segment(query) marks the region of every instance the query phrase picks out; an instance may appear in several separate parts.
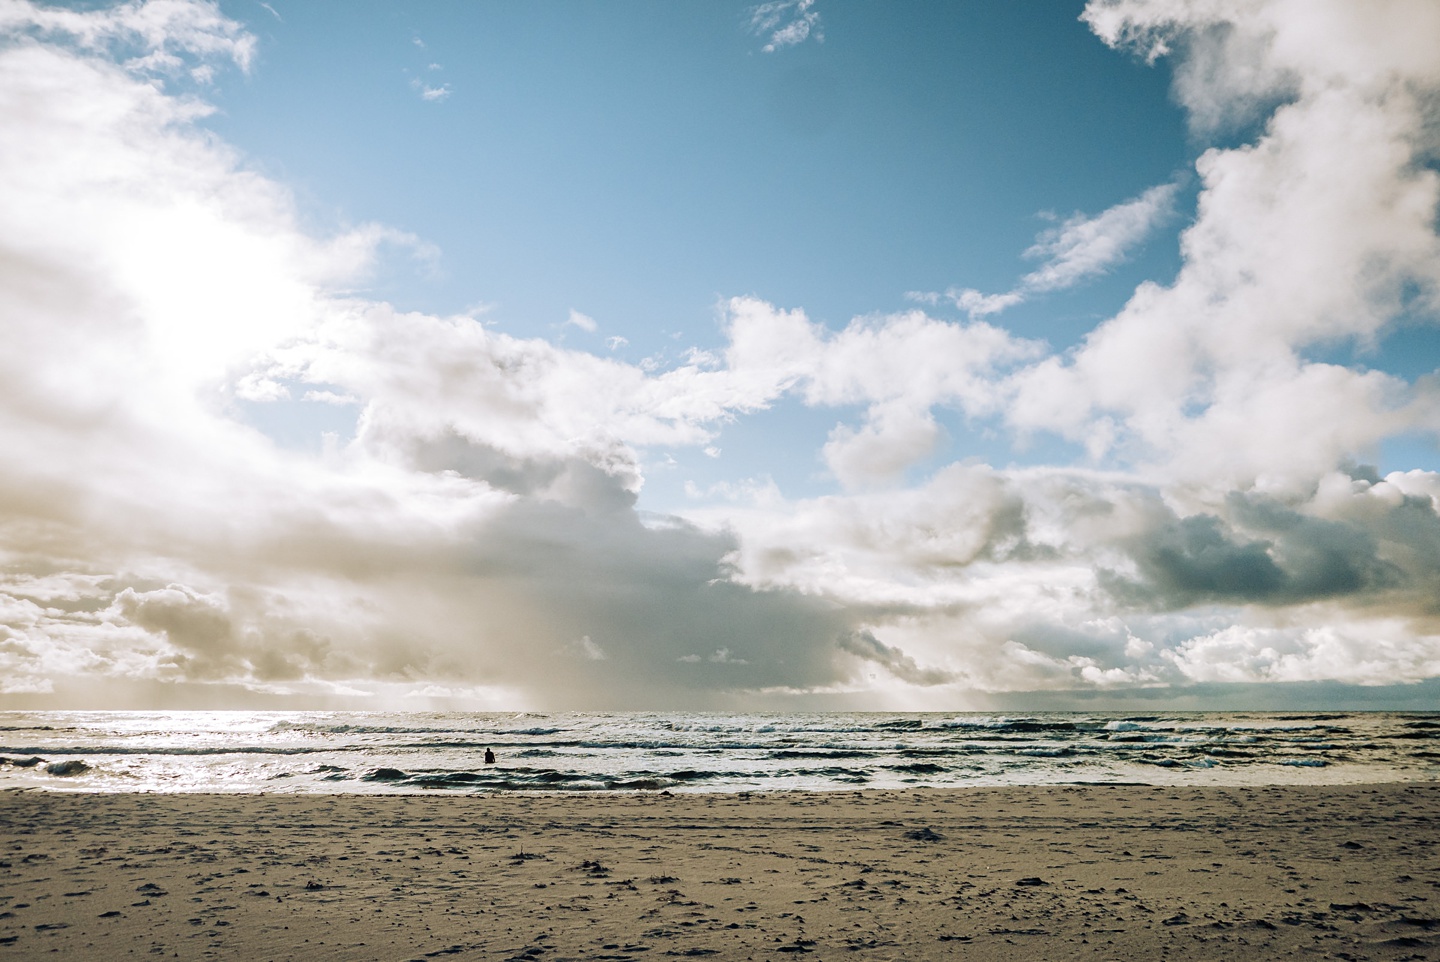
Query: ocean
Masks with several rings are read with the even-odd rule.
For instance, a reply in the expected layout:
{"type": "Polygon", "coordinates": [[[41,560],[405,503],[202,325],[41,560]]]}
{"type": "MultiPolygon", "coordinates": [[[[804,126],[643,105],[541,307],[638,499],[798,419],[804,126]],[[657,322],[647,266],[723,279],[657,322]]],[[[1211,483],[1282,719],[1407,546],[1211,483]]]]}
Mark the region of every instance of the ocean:
{"type": "Polygon", "coordinates": [[[1232,712],[971,714],[967,713],[552,713],[212,712],[10,712],[0,712],[0,788],[91,792],[454,793],[615,791],[740,792],[1066,784],[1234,785],[1335,784],[1435,781],[1440,778],[1440,713],[1236,713],[1232,712]],[[496,764],[483,764],[485,749],[496,752],[496,764]]]}

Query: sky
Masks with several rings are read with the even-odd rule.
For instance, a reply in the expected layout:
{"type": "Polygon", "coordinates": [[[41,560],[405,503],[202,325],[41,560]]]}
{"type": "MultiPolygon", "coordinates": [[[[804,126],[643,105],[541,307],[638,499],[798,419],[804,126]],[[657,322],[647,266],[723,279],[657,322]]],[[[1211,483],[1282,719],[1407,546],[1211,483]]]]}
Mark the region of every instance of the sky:
{"type": "Polygon", "coordinates": [[[1440,703],[1440,233],[1440,5],[1422,0],[1094,0],[1083,2],[463,2],[325,4],[246,0],[61,4],[0,2],[0,708],[166,708],[898,710],[1432,708],[1440,703]]]}

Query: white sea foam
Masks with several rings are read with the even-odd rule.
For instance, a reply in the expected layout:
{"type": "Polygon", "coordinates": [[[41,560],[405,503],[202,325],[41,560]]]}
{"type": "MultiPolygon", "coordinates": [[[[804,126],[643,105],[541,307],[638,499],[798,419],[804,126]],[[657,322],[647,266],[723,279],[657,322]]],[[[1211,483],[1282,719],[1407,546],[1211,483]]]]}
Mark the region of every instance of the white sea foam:
{"type": "Polygon", "coordinates": [[[1349,783],[1440,779],[1440,714],[1330,713],[1308,716],[1243,713],[1037,713],[1024,715],[889,713],[770,714],[698,713],[458,713],[0,712],[0,787],[37,787],[68,791],[264,791],[334,793],[549,791],[732,791],[934,787],[1112,782],[1166,784],[1349,783]],[[498,752],[498,765],[483,764],[485,748],[498,752]]]}

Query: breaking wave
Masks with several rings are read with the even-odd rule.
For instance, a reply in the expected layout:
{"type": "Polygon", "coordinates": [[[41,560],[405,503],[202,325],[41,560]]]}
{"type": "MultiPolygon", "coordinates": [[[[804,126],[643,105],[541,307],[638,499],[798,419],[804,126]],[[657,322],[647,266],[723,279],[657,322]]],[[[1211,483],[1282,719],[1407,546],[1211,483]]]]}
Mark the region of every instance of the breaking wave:
{"type": "Polygon", "coordinates": [[[96,791],[458,792],[679,791],[687,792],[899,788],[1024,784],[1249,784],[1440,780],[1440,713],[1027,713],[858,713],[745,715],[728,713],[233,713],[2,712],[0,727],[0,786],[96,791]],[[497,752],[498,765],[482,764],[485,749],[497,752]]]}

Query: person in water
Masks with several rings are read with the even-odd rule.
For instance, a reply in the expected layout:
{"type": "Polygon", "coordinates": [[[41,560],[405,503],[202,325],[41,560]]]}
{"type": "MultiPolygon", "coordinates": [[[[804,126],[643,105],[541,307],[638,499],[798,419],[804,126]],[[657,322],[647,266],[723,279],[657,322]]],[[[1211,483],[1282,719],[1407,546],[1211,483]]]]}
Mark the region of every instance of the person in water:
{"type": "Polygon", "coordinates": [[[495,764],[496,757],[493,751],[489,748],[487,748],[484,755],[484,763],[487,765],[495,764]]]}

